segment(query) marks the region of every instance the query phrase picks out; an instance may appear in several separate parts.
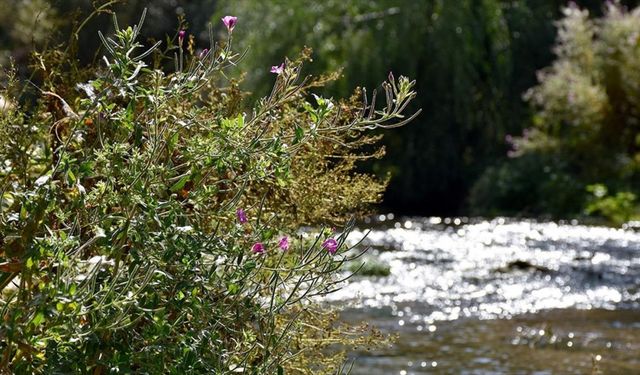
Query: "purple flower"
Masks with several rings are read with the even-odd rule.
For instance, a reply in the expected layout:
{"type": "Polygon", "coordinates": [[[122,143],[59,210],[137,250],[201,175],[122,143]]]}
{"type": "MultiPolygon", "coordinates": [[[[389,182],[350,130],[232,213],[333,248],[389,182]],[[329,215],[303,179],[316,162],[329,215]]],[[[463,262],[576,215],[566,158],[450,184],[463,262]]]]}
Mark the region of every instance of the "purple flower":
{"type": "Polygon", "coordinates": [[[237,23],[237,17],[231,16],[226,16],[222,18],[222,21],[227,28],[229,33],[231,33],[237,23]]]}
{"type": "Polygon", "coordinates": [[[335,239],[331,238],[328,239],[327,239],[322,243],[322,247],[328,251],[329,253],[334,254],[337,252],[338,247],[338,243],[335,239]]]}
{"type": "Polygon", "coordinates": [[[252,246],[251,251],[254,253],[258,254],[262,254],[265,252],[265,248],[263,244],[261,242],[257,242],[252,246]]]}
{"type": "Polygon", "coordinates": [[[248,222],[248,220],[245,212],[243,209],[239,208],[236,213],[237,213],[238,221],[241,223],[239,224],[244,224],[248,222]]]}
{"type": "Polygon", "coordinates": [[[186,33],[186,31],[184,30],[180,30],[178,34],[178,40],[181,45],[184,40],[186,33]]]}
{"type": "Polygon", "coordinates": [[[288,237],[284,236],[286,237],[282,237],[279,242],[279,246],[283,251],[287,251],[289,247],[289,241],[288,237]]]}
{"type": "Polygon", "coordinates": [[[284,72],[284,70],[285,64],[283,63],[279,65],[272,66],[270,70],[271,73],[278,74],[278,75],[284,72]]]}
{"type": "Polygon", "coordinates": [[[205,49],[203,49],[199,55],[199,58],[202,59],[206,56],[209,51],[206,47],[205,49]]]}

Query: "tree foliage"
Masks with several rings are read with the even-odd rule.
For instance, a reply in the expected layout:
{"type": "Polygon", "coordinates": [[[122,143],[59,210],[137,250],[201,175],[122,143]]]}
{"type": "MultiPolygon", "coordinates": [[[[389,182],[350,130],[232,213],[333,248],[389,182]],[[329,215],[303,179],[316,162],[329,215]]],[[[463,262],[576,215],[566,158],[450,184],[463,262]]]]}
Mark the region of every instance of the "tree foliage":
{"type": "Polygon", "coordinates": [[[263,61],[277,64],[283,55],[294,56],[302,44],[315,48],[314,64],[309,73],[318,74],[326,69],[340,71],[345,78],[327,89],[327,95],[343,95],[355,86],[371,86],[375,84],[372,78],[391,71],[416,77],[417,85],[423,93],[415,104],[425,110],[414,126],[400,130],[384,139],[389,157],[369,166],[381,176],[389,173],[393,176],[384,202],[395,210],[413,213],[452,214],[462,209],[471,183],[485,168],[506,155],[505,134],[518,132],[529,113],[521,98],[521,93],[535,83],[535,71],[546,65],[552,56],[549,50],[554,34],[552,21],[558,13],[560,1],[546,1],[409,1],[404,0],[297,2],[270,0],[257,3],[253,1],[220,1],[221,13],[234,9],[249,26],[245,31],[246,63],[249,67],[246,83],[259,96],[268,89],[268,72],[263,61]]]}
{"type": "MultiPolygon", "coordinates": [[[[590,18],[589,11],[572,4],[563,9],[564,18],[558,22],[558,37],[554,50],[557,60],[539,73],[539,84],[527,92],[525,97],[536,110],[532,125],[521,137],[513,138],[511,155],[515,157],[526,156],[540,160],[545,159],[549,170],[559,169],[574,182],[563,187],[560,183],[555,190],[536,196],[538,207],[553,199],[553,195],[572,191],[581,197],[563,211],[577,213],[590,201],[587,212],[601,214],[617,223],[628,220],[635,215],[629,207],[635,199],[640,176],[640,103],[638,94],[640,87],[640,8],[629,11],[618,3],[607,3],[603,18],[590,18]],[[609,197],[607,188],[598,184],[605,184],[614,194],[609,197]]],[[[548,173],[538,184],[546,184],[554,174],[548,173]]]]}

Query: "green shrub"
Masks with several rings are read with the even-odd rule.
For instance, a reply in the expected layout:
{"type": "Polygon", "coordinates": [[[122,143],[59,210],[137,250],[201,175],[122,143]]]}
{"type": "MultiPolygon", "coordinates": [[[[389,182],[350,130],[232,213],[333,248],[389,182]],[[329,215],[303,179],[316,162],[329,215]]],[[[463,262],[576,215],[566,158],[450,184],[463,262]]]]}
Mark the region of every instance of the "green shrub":
{"type": "Polygon", "coordinates": [[[596,214],[607,219],[607,220],[616,225],[620,225],[630,220],[637,218],[640,213],[638,209],[637,197],[634,193],[625,191],[618,192],[614,195],[610,195],[607,187],[601,184],[587,185],[587,190],[591,195],[585,210],[587,214],[596,214]]]}
{"type": "Polygon", "coordinates": [[[345,354],[328,355],[326,349],[335,344],[373,345],[384,341],[377,331],[339,325],[333,311],[320,309],[314,300],[338,287],[337,273],[348,258],[344,241],[352,225],[348,223],[335,233],[322,230],[312,234],[297,232],[301,224],[320,225],[344,221],[349,213],[361,211],[378,199],[385,183],[353,172],[355,161],[382,155],[360,151],[380,139],[368,134],[371,129],[399,126],[409,120],[401,114],[413,96],[413,83],[403,77],[383,83],[386,105],[380,109],[355,100],[309,99],[311,91],[327,82],[324,78],[300,79],[299,72],[307,54],[297,61],[287,61],[274,77],[272,94],[260,100],[249,114],[242,112],[244,98],[235,81],[226,82],[224,71],[237,65],[240,56],[232,50],[233,25],[227,21],[227,39],[215,44],[212,31],[210,50],[199,51],[190,36],[182,33],[168,43],[144,48],[138,41],[144,17],[135,27],[118,28],[112,36],[100,35],[105,55],[98,66],[79,67],[69,45],[36,53],[32,77],[43,81],[30,102],[25,94],[29,88],[12,78],[2,94],[12,104],[0,120],[0,208],[1,370],[12,373],[243,373],[339,372],[345,354]],[[171,57],[175,71],[161,69],[171,57]]]}
{"type": "MultiPolygon", "coordinates": [[[[597,203],[597,210],[585,192],[586,186],[604,182],[618,191],[627,191],[636,194],[640,185],[640,74],[640,8],[629,12],[618,2],[607,2],[603,18],[591,19],[587,10],[581,9],[574,3],[563,9],[564,17],[558,23],[558,36],[554,51],[557,57],[553,64],[539,73],[539,83],[524,95],[536,111],[530,128],[522,136],[509,139],[512,149],[510,153],[513,158],[504,168],[515,171],[528,162],[518,160],[525,157],[539,159],[538,164],[548,164],[551,170],[565,171],[566,175],[560,179],[556,189],[545,189],[554,184],[554,174],[532,174],[529,190],[542,206],[575,208],[576,197],[582,210],[559,211],[566,216],[584,212],[614,217],[602,205],[610,206],[611,201],[597,203]]],[[[624,194],[613,205],[626,212],[627,208],[621,208],[634,201],[624,194]]],[[[486,175],[485,180],[497,177],[486,175]]],[[[619,221],[626,213],[613,221],[619,221]]]]}
{"type": "Polygon", "coordinates": [[[484,173],[475,183],[470,193],[469,204],[473,214],[523,216],[549,216],[555,218],[581,214],[585,193],[583,185],[574,179],[566,163],[551,157],[535,153],[529,153],[522,156],[489,168],[484,173]]]}

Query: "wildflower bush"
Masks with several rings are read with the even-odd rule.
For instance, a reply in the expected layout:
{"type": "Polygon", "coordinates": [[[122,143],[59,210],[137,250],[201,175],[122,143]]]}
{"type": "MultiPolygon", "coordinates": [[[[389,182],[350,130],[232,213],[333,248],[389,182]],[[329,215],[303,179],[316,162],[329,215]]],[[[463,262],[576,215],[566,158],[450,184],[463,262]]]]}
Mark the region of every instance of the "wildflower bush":
{"type": "Polygon", "coordinates": [[[143,47],[140,38],[145,14],[135,26],[120,29],[114,16],[114,35],[99,34],[104,56],[95,66],[79,67],[71,45],[35,53],[32,76],[38,86],[22,83],[10,73],[2,95],[9,103],[0,121],[0,290],[0,368],[7,373],[239,373],[262,374],[343,372],[344,353],[326,350],[335,346],[383,344],[384,339],[375,329],[339,325],[335,311],[320,307],[316,298],[339,288],[341,264],[358,256],[343,243],[353,224],[347,214],[361,212],[379,198],[385,183],[354,171],[356,161],[382,155],[370,130],[399,126],[412,119],[402,113],[414,95],[412,82],[403,77],[383,83],[384,105],[378,106],[361,89],[350,99],[337,101],[311,94],[334,76],[303,78],[301,72],[310,52],[272,68],[275,83],[270,94],[246,112],[238,82],[226,80],[225,71],[238,65],[241,56],[231,48],[237,17],[223,17],[226,38],[218,42],[210,30],[210,47],[196,46],[190,34],[183,30],[165,42],[143,47]],[[300,231],[301,225],[315,225],[318,231],[300,231]]]}
{"type": "MultiPolygon", "coordinates": [[[[531,127],[519,137],[508,137],[507,142],[511,144],[510,156],[515,158],[500,169],[504,175],[518,175],[526,162],[523,158],[536,160],[540,177],[534,184],[544,191],[544,186],[557,186],[543,195],[529,189],[530,195],[518,194],[517,189],[506,189],[506,194],[516,194],[525,205],[566,207],[565,213],[599,214],[615,223],[637,216],[639,209],[632,209],[640,181],[640,69],[640,8],[629,11],[617,1],[604,3],[604,17],[597,19],[590,18],[588,11],[572,3],[563,9],[564,17],[558,23],[558,36],[555,48],[556,61],[538,74],[539,84],[524,94],[535,110],[531,127]],[[611,192],[611,196],[602,201],[607,192],[611,192]],[[566,197],[555,203],[559,196],[566,197]]],[[[490,190],[477,185],[475,201],[482,202],[484,198],[500,200],[490,190]]],[[[489,175],[481,184],[488,185],[489,175]]]]}

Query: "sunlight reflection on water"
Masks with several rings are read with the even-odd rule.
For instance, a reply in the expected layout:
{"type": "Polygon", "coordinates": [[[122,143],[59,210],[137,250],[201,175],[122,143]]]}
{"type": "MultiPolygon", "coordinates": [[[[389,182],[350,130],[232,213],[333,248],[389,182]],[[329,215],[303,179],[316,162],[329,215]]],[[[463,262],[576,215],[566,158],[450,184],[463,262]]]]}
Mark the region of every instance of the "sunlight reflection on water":
{"type": "MultiPolygon", "coordinates": [[[[501,218],[464,224],[469,219],[412,218],[395,222],[384,219],[376,222],[362,245],[370,247],[367,258],[386,263],[390,268],[390,275],[386,277],[358,277],[352,280],[342,289],[328,298],[333,301],[350,301],[354,307],[390,307],[394,309],[410,305],[415,313],[426,321],[449,320],[472,316],[486,319],[556,308],[637,308],[640,297],[640,233],[628,230],[572,224],[540,223],[533,221],[512,221],[501,218]]],[[[348,239],[354,243],[362,238],[367,231],[355,230],[348,239]]]]}
{"type": "MultiPolygon", "coordinates": [[[[503,219],[485,221],[463,218],[409,218],[399,219],[381,215],[364,224],[362,228],[373,228],[361,245],[370,247],[365,261],[388,264],[390,275],[385,277],[356,276],[348,281],[344,288],[328,297],[331,302],[345,307],[341,317],[348,322],[366,321],[387,333],[398,334],[398,341],[391,347],[371,352],[361,351],[350,353],[349,357],[357,360],[353,374],[379,375],[386,374],[502,374],[521,373],[550,374],[554,373],[579,374],[591,372],[593,357],[610,373],[640,373],[640,314],[640,231],[580,225],[574,221],[567,224],[503,219]]],[[[349,239],[354,244],[364,236],[367,229],[353,231],[349,239]]]]}

